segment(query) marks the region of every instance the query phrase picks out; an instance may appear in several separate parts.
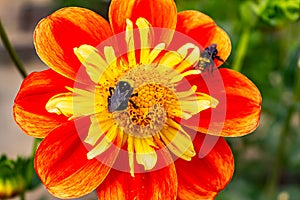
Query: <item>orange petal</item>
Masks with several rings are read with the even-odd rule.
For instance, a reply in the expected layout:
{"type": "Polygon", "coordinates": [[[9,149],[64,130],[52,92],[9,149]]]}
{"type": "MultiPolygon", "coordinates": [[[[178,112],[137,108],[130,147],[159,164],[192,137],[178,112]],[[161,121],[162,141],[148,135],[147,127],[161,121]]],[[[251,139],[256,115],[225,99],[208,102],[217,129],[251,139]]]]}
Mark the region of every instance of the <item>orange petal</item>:
{"type": "Polygon", "coordinates": [[[154,27],[159,27],[164,28],[175,29],[177,17],[176,16],[177,12],[176,7],[174,0],[163,0],[165,1],[158,0],[154,0],[150,1],[146,0],[126,0],[128,1],[120,0],[112,0],[110,5],[109,14],[109,19],[114,33],[119,33],[126,30],[126,19],[130,19],[135,25],[135,21],[140,17],[144,18],[154,27]]]}
{"type": "Polygon", "coordinates": [[[134,174],[130,173],[131,166],[128,162],[129,157],[129,153],[126,151],[120,151],[118,158],[114,164],[113,168],[110,172],[105,180],[97,189],[98,199],[106,199],[129,200],[135,200],[162,199],[164,200],[175,199],[177,194],[177,179],[176,170],[171,155],[164,145],[159,141],[158,141],[161,148],[156,150],[157,156],[157,162],[155,166],[152,170],[145,170],[143,165],[141,165],[136,162],[134,164],[134,174]]]}
{"type": "Polygon", "coordinates": [[[66,86],[73,87],[73,81],[65,78],[53,71],[54,70],[49,69],[41,72],[32,73],[24,80],[16,97],[14,103],[13,111],[15,120],[20,127],[24,131],[28,134],[35,137],[45,137],[49,132],[62,123],[66,122],[67,118],[63,116],[58,116],[58,115],[49,113],[45,108],[45,106],[49,99],[54,95],[58,93],[62,93],[67,91],[66,86]]]}
{"type": "Polygon", "coordinates": [[[112,169],[107,177],[103,183],[98,187],[97,191],[98,195],[98,199],[106,199],[129,200],[148,200],[153,199],[174,200],[177,194],[177,177],[175,168],[173,164],[169,166],[156,171],[135,174],[135,178],[131,176],[130,173],[124,172],[119,171],[112,169]]]}
{"type": "Polygon", "coordinates": [[[187,77],[187,78],[191,85],[197,85],[197,91],[205,93],[210,95],[217,99],[219,103],[216,108],[209,109],[202,111],[199,116],[194,116],[188,120],[181,120],[180,123],[200,132],[219,136],[241,136],[249,133],[255,130],[259,123],[261,110],[261,104],[262,100],[260,92],[257,88],[247,77],[240,73],[229,69],[221,68],[223,69],[216,70],[212,73],[205,73],[201,76],[197,75],[187,77]],[[198,124],[198,126],[194,125],[198,124]]]}
{"type": "Polygon", "coordinates": [[[211,136],[200,133],[198,133],[194,140],[194,144],[195,148],[198,153],[191,161],[185,161],[179,158],[175,163],[176,169],[178,177],[178,199],[182,200],[201,199],[214,199],[217,194],[223,189],[224,189],[231,179],[233,175],[234,169],[234,159],[230,148],[224,139],[220,137],[211,136]]]}
{"type": "Polygon", "coordinates": [[[71,121],[52,131],[40,144],[36,153],[34,162],[36,171],[46,188],[55,196],[59,198],[76,198],[92,192],[106,177],[119,151],[119,148],[121,141],[119,137],[113,149],[111,149],[104,153],[100,160],[95,158],[90,160],[87,159],[87,149],[83,143],[84,138],[87,134],[89,128],[90,122],[89,118],[82,118],[76,121],[71,121]]]}
{"type": "MultiPolygon", "coordinates": [[[[231,50],[231,42],[229,37],[226,32],[215,24],[214,20],[208,16],[198,11],[190,10],[186,11],[178,12],[177,19],[177,23],[176,30],[185,34],[186,34],[198,42],[201,46],[205,48],[214,43],[217,44],[218,54],[224,61],[229,57],[231,50]]],[[[223,63],[221,61],[215,60],[217,67],[223,63]]]]}
{"type": "Polygon", "coordinates": [[[36,50],[39,56],[49,67],[68,78],[75,79],[77,71],[81,64],[73,52],[73,48],[81,46],[83,44],[88,44],[93,46],[97,46],[104,40],[113,35],[112,34],[110,26],[106,20],[99,15],[88,9],[73,7],[67,7],[69,8],[64,8],[57,11],[40,21],[35,30],[34,35],[34,42],[36,50]]]}

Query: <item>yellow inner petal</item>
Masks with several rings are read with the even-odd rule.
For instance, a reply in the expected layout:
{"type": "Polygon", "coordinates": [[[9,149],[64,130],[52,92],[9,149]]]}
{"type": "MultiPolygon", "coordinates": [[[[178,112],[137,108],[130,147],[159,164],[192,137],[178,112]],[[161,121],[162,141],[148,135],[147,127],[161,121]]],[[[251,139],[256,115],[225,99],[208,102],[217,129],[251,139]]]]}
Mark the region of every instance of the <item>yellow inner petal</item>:
{"type": "Polygon", "coordinates": [[[110,77],[105,74],[105,69],[108,65],[108,64],[99,54],[98,50],[92,46],[84,44],[77,48],[74,48],[74,52],[77,57],[86,69],[86,71],[90,77],[93,82],[97,84],[98,83],[101,76],[104,75],[107,77],[110,77]]]}
{"type": "Polygon", "coordinates": [[[143,165],[145,170],[152,170],[155,165],[157,161],[157,155],[154,147],[156,146],[152,138],[141,138],[135,137],[134,140],[134,148],[135,150],[137,163],[143,165]]]}
{"type": "Polygon", "coordinates": [[[153,63],[153,62],[157,57],[159,54],[160,53],[164,50],[166,46],[165,43],[159,43],[159,45],[158,43],[150,53],[148,59],[148,63],[153,63]]]}
{"type": "Polygon", "coordinates": [[[159,63],[160,63],[160,66],[164,67],[175,68],[176,65],[183,61],[183,58],[178,52],[174,51],[170,51],[166,53],[162,58],[159,63]]]}
{"type": "Polygon", "coordinates": [[[181,56],[185,58],[183,62],[182,62],[176,67],[176,71],[180,73],[184,71],[189,68],[197,62],[198,62],[200,55],[200,51],[198,47],[193,44],[188,43],[188,44],[185,45],[178,50],[180,52],[181,56]],[[189,49],[192,49],[191,53],[188,54],[189,49]]]}
{"type": "Polygon", "coordinates": [[[183,98],[180,99],[180,104],[183,111],[184,112],[191,113],[189,114],[194,115],[200,112],[209,108],[214,108],[217,106],[218,102],[218,100],[206,94],[202,93],[195,93],[195,95],[190,96],[183,98]]]}
{"type": "Polygon", "coordinates": [[[133,178],[134,176],[134,141],[133,143],[134,137],[132,135],[128,135],[127,141],[128,145],[127,148],[129,160],[130,173],[133,178]]]}
{"type": "Polygon", "coordinates": [[[191,138],[190,137],[181,127],[180,125],[171,119],[167,119],[167,120],[166,124],[169,126],[161,130],[160,135],[160,136],[162,140],[171,152],[172,152],[177,156],[185,160],[190,161],[192,157],[196,155],[191,138]]]}
{"type": "Polygon", "coordinates": [[[149,39],[151,38],[150,31],[150,25],[148,21],[144,18],[138,18],[136,22],[136,24],[138,27],[140,35],[141,41],[140,40],[141,44],[140,61],[141,64],[146,64],[148,60],[150,50],[149,39]]]}
{"type": "Polygon", "coordinates": [[[51,113],[55,113],[58,115],[64,114],[63,115],[67,116],[65,117],[69,117],[73,116],[73,94],[69,92],[70,93],[61,93],[56,95],[51,98],[50,98],[45,107],[48,112],[51,113]]]}
{"type": "Polygon", "coordinates": [[[131,67],[136,66],[137,62],[136,64],[135,49],[135,48],[133,32],[133,24],[131,20],[127,19],[126,20],[126,35],[125,37],[128,49],[127,55],[128,57],[129,66],[131,67]]]}
{"type": "Polygon", "coordinates": [[[89,130],[88,135],[84,141],[85,142],[91,145],[95,145],[99,138],[109,131],[113,124],[113,120],[109,118],[108,117],[107,115],[103,115],[97,114],[99,115],[94,115],[90,117],[91,121],[91,124],[89,130]]]}
{"type": "MultiPolygon", "coordinates": [[[[112,125],[108,131],[97,145],[91,150],[87,153],[87,157],[88,159],[92,159],[106,151],[113,143],[114,139],[116,138],[120,131],[119,127],[115,125],[112,125]]],[[[93,131],[97,131],[97,129],[95,130],[91,130],[93,131]]]]}

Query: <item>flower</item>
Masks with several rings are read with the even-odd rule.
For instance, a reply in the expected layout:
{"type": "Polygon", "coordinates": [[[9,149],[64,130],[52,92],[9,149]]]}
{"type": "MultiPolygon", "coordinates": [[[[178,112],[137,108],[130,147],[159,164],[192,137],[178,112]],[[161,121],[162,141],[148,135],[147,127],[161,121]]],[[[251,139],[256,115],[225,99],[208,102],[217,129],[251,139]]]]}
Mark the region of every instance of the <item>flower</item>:
{"type": "MultiPolygon", "coordinates": [[[[227,143],[221,136],[240,136],[252,132],[258,125],[260,113],[261,97],[259,91],[253,83],[240,73],[227,69],[219,69],[207,74],[195,69],[203,48],[217,43],[218,55],[225,61],[231,50],[230,38],[209,16],[197,11],[185,11],[177,13],[174,0],[154,1],[130,1],[112,0],[109,11],[109,23],[100,16],[89,10],[75,7],[62,8],[40,22],[35,29],[34,42],[37,53],[41,59],[50,69],[30,74],[23,82],[15,100],[14,109],[15,121],[29,135],[43,139],[37,150],[35,157],[35,169],[46,188],[55,196],[61,198],[77,198],[96,189],[99,199],[213,199],[229,183],[234,171],[233,155],[227,143]]],[[[220,66],[223,61],[216,60],[214,66],[220,66]]]]}

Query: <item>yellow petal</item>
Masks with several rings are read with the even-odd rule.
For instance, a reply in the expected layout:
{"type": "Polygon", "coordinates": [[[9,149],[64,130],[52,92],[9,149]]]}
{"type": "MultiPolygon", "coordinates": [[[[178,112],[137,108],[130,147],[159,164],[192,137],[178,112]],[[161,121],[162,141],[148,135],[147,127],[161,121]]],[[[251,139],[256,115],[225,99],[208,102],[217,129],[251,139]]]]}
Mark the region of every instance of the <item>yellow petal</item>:
{"type": "Polygon", "coordinates": [[[127,53],[129,65],[130,67],[135,66],[136,66],[135,48],[134,42],[133,29],[133,24],[131,20],[127,19],[126,20],[126,41],[128,48],[128,53],[127,53]]]}
{"type": "Polygon", "coordinates": [[[104,135],[104,133],[108,132],[111,127],[112,127],[114,122],[110,118],[106,117],[102,117],[101,119],[101,116],[105,116],[107,115],[102,115],[98,114],[100,115],[94,115],[90,117],[91,120],[91,124],[89,130],[88,135],[85,139],[84,142],[90,144],[90,145],[94,145],[97,143],[98,139],[104,135]]]}
{"type": "Polygon", "coordinates": [[[200,54],[200,50],[198,47],[193,44],[189,43],[187,43],[178,49],[177,52],[184,58],[185,58],[183,62],[182,62],[176,67],[176,71],[180,73],[184,71],[188,68],[193,65],[197,62],[199,61],[200,54]],[[192,50],[188,55],[188,53],[190,50],[191,48],[192,50]]]}
{"type": "Polygon", "coordinates": [[[64,114],[66,117],[70,117],[72,116],[74,112],[73,109],[73,94],[71,93],[61,93],[59,94],[58,94],[49,99],[49,100],[46,105],[46,110],[50,113],[55,113],[58,115],[64,114]]]}
{"type": "Polygon", "coordinates": [[[86,69],[86,71],[94,83],[98,83],[100,78],[104,73],[105,70],[108,65],[106,61],[100,56],[98,51],[95,47],[88,45],[84,44],[77,48],[74,48],[74,52],[77,57],[86,69]]]}
{"type": "Polygon", "coordinates": [[[113,125],[109,130],[104,136],[100,142],[92,150],[87,153],[87,157],[88,159],[92,159],[104,152],[112,145],[114,140],[119,133],[120,131],[119,127],[117,125],[113,125]]]}
{"type": "Polygon", "coordinates": [[[157,44],[151,52],[150,52],[148,60],[148,63],[153,63],[153,62],[162,51],[163,50],[165,49],[166,44],[164,43],[160,43],[158,44],[157,44]]]}
{"type": "Polygon", "coordinates": [[[146,64],[148,60],[150,49],[150,43],[149,39],[151,39],[150,26],[149,22],[144,18],[138,18],[136,22],[136,24],[138,27],[140,35],[141,48],[140,55],[140,63],[142,64],[146,64]]]}
{"type": "Polygon", "coordinates": [[[182,99],[186,97],[189,97],[195,95],[195,91],[197,90],[197,86],[195,85],[193,85],[188,91],[178,92],[176,92],[176,97],[177,95],[178,99],[182,99]]]}
{"type": "Polygon", "coordinates": [[[155,165],[157,161],[157,155],[154,148],[155,145],[152,138],[139,138],[135,137],[134,140],[134,147],[136,155],[137,163],[143,165],[145,170],[152,170],[155,165]]]}
{"type": "Polygon", "coordinates": [[[170,51],[166,53],[161,59],[159,63],[160,65],[161,66],[166,68],[167,67],[171,68],[175,68],[175,66],[181,62],[182,62],[183,58],[178,52],[174,51],[170,51]]]}
{"type": "Polygon", "coordinates": [[[185,76],[192,75],[196,75],[201,73],[201,70],[189,70],[180,74],[175,75],[171,80],[171,81],[169,82],[174,83],[181,81],[185,76]]]}
{"type": "Polygon", "coordinates": [[[109,65],[113,65],[111,64],[116,63],[117,58],[116,57],[113,47],[109,46],[105,46],[104,49],[104,53],[106,60],[109,65]]]}
{"type": "Polygon", "coordinates": [[[161,139],[172,153],[181,158],[188,161],[191,160],[192,157],[196,155],[192,141],[189,135],[183,130],[179,124],[172,120],[172,119],[168,118],[166,122],[168,126],[162,129],[160,135],[161,139]]]}
{"type": "Polygon", "coordinates": [[[127,142],[128,144],[127,148],[129,160],[130,173],[133,178],[134,176],[134,148],[133,137],[131,134],[129,135],[128,136],[127,142]]]}

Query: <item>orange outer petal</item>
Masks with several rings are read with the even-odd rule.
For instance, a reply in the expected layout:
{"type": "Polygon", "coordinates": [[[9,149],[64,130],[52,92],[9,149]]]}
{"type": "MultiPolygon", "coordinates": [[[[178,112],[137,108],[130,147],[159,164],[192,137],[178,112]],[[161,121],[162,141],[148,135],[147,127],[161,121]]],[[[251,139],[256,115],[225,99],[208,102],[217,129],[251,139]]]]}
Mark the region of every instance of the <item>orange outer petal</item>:
{"type": "Polygon", "coordinates": [[[178,176],[178,200],[210,199],[214,199],[218,192],[225,188],[230,181],[233,175],[234,171],[234,159],[231,150],[226,141],[222,138],[198,133],[193,141],[195,149],[198,154],[189,161],[178,159],[175,163],[176,168],[178,176]]]}
{"type": "Polygon", "coordinates": [[[158,27],[171,29],[175,29],[177,17],[177,12],[176,5],[174,0],[150,0],[152,1],[146,0],[126,0],[128,1],[120,0],[112,0],[110,5],[109,14],[109,18],[114,34],[119,33],[125,31],[126,25],[126,19],[130,19],[135,25],[135,21],[140,17],[147,19],[153,27],[158,27]]]}
{"type": "Polygon", "coordinates": [[[82,138],[84,139],[87,134],[89,127],[91,121],[87,118],[82,118],[75,121],[71,121],[52,131],[40,144],[36,153],[34,163],[35,169],[42,182],[53,195],[59,198],[76,198],[92,192],[106,177],[118,153],[121,142],[121,138],[117,138],[113,149],[109,149],[101,155],[101,162],[97,159],[87,160],[87,153],[88,151],[84,145],[82,138]]]}
{"type": "Polygon", "coordinates": [[[97,189],[98,199],[127,200],[172,200],[176,199],[177,194],[177,190],[178,184],[176,170],[171,155],[167,149],[161,144],[158,145],[164,148],[156,151],[158,160],[155,167],[150,171],[145,171],[143,167],[135,162],[135,173],[133,178],[129,172],[128,155],[128,151],[121,151],[115,163],[113,168],[110,172],[105,180],[97,189]]]}
{"type": "Polygon", "coordinates": [[[131,173],[123,172],[112,169],[107,177],[103,183],[97,188],[98,199],[125,200],[155,200],[159,199],[168,200],[175,200],[177,193],[177,181],[176,170],[173,164],[169,166],[156,171],[147,172],[143,173],[136,173],[134,178],[129,174],[131,173]]]}
{"type": "MultiPolygon", "coordinates": [[[[229,37],[225,31],[222,28],[218,27],[214,20],[205,14],[198,11],[192,10],[187,10],[178,13],[177,18],[177,23],[176,30],[185,34],[186,34],[198,42],[201,46],[205,48],[213,43],[217,44],[218,54],[224,61],[229,57],[231,50],[231,42],[229,37]]],[[[216,66],[220,66],[222,63],[221,61],[215,60],[216,66]]]]}
{"type": "Polygon", "coordinates": [[[113,35],[112,34],[110,26],[106,20],[99,15],[88,9],[73,7],[67,7],[57,11],[40,21],[35,30],[34,35],[34,44],[38,55],[46,64],[54,70],[63,75],[74,80],[76,76],[76,73],[81,64],[73,52],[73,47],[78,47],[83,44],[88,44],[93,46],[97,46],[104,40],[113,35]]]}
{"type": "Polygon", "coordinates": [[[216,108],[209,109],[202,111],[198,117],[193,116],[193,117],[187,120],[181,120],[181,124],[203,133],[220,136],[241,136],[250,133],[256,129],[259,123],[261,110],[261,104],[262,100],[261,95],[258,89],[247,77],[240,73],[233,70],[222,68],[223,69],[216,70],[212,73],[205,73],[201,76],[198,75],[186,77],[191,85],[197,85],[198,87],[197,91],[208,94],[219,100],[219,103],[216,108]]]}
{"type": "Polygon", "coordinates": [[[73,81],[63,77],[50,69],[40,72],[36,72],[31,74],[25,78],[15,99],[14,104],[13,110],[14,116],[16,122],[21,128],[25,132],[29,135],[36,137],[44,137],[52,130],[61,124],[67,121],[66,117],[50,113],[44,108],[49,99],[56,94],[66,92],[67,90],[65,86],[73,87],[73,81]]]}

